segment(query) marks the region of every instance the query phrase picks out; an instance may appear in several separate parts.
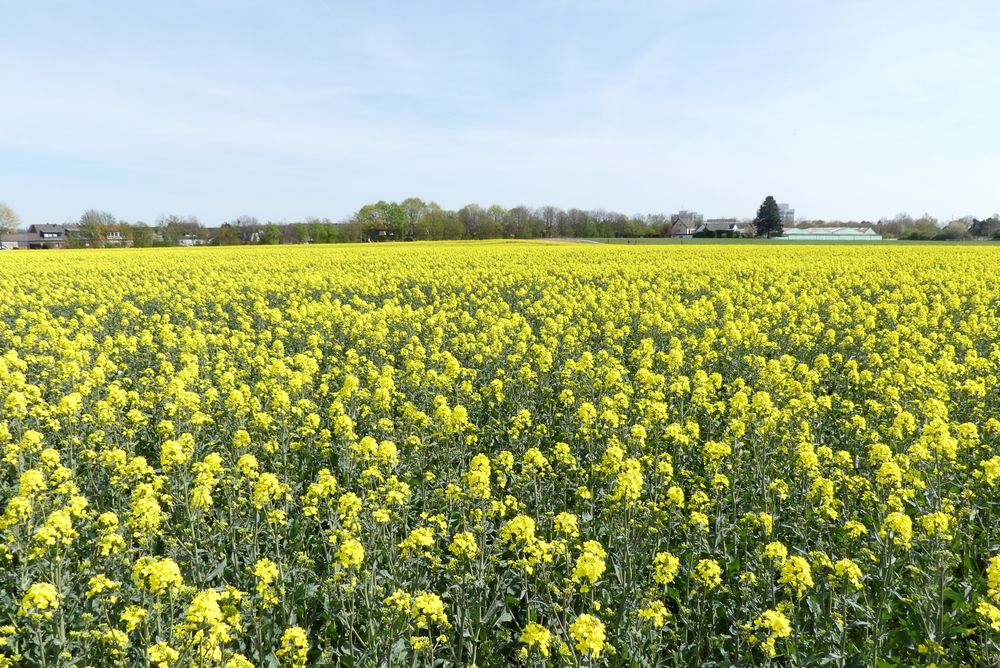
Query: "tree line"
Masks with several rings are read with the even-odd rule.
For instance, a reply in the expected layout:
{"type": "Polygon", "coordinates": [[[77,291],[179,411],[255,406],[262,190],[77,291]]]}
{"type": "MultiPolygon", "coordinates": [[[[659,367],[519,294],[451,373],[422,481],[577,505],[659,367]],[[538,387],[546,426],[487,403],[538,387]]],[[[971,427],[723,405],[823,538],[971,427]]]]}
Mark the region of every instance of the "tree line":
{"type": "MultiPolygon", "coordinates": [[[[104,211],[87,210],[78,220],[66,223],[76,229],[74,237],[81,245],[103,245],[111,233],[135,246],[174,246],[182,243],[224,245],[360,242],[373,241],[492,239],[511,238],[629,238],[669,236],[678,215],[658,213],[629,215],[601,209],[562,209],[555,206],[506,208],[497,204],[484,208],[477,204],[469,204],[457,210],[448,210],[435,203],[412,197],[399,202],[380,201],[367,204],[342,221],[311,217],[295,222],[261,221],[250,215],[241,215],[216,226],[207,226],[195,216],[163,215],[152,225],[142,222],[130,223],[104,211]]],[[[915,219],[906,213],[876,221],[796,220],[795,227],[870,227],[887,238],[933,240],[1000,239],[1000,217],[996,214],[983,219],[967,218],[944,222],[927,215],[915,219]]],[[[759,236],[774,236],[781,233],[781,224],[776,222],[777,210],[773,197],[769,196],[753,218],[744,219],[759,236]]],[[[9,207],[0,202],[0,232],[12,232],[21,221],[9,207]]]]}

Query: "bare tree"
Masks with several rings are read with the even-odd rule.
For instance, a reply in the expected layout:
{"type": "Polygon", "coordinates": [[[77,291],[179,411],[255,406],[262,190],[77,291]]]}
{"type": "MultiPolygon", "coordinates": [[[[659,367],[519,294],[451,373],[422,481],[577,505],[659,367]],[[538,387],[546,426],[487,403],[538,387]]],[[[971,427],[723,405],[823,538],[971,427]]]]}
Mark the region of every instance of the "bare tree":
{"type": "Polygon", "coordinates": [[[561,210],[551,205],[547,205],[540,208],[537,213],[542,221],[543,237],[552,237],[553,233],[556,228],[556,222],[561,210]]]}
{"type": "Polygon", "coordinates": [[[0,202],[0,233],[11,233],[16,231],[21,221],[15,212],[4,202],[0,202]]]}
{"type": "Polygon", "coordinates": [[[165,214],[160,216],[156,223],[163,241],[170,245],[175,245],[184,237],[188,235],[198,237],[202,234],[203,226],[197,217],[193,216],[182,216],[170,214],[170,215],[165,214]]]}

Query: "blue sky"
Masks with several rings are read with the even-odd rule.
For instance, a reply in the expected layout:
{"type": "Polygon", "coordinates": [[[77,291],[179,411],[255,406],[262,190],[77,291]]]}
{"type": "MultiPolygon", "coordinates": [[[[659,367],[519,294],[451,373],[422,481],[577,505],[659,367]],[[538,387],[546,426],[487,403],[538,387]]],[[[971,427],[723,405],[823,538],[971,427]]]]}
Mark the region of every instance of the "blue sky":
{"type": "Polygon", "coordinates": [[[195,215],[209,225],[247,214],[280,222],[311,216],[343,218],[366,202],[418,196],[455,209],[467,203],[598,208],[634,213],[693,209],[711,216],[751,216],[767,193],[793,205],[799,216],[861,220],[907,212],[947,218],[1000,211],[999,39],[1000,4],[992,0],[920,1],[699,0],[668,2],[211,2],[0,2],[0,195],[27,223],[68,221],[93,207],[130,221],[154,222],[161,214],[195,215]]]}

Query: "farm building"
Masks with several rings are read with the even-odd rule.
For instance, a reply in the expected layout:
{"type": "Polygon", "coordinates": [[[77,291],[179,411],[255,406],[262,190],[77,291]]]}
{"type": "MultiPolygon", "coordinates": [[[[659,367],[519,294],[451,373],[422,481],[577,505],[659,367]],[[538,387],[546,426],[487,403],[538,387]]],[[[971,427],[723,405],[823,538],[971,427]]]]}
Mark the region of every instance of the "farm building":
{"type": "Polygon", "coordinates": [[[669,236],[674,237],[691,237],[703,223],[703,216],[693,211],[682,210],[671,216],[669,226],[669,236]]]}
{"type": "Polygon", "coordinates": [[[814,227],[812,228],[785,228],[783,235],[779,239],[794,241],[881,241],[883,237],[870,228],[844,227],[832,227],[828,228],[814,227]]]}
{"type": "Polygon", "coordinates": [[[710,219],[698,227],[694,234],[697,237],[726,237],[731,238],[751,235],[753,230],[751,223],[747,221],[742,221],[735,218],[726,218],[724,219],[710,219]]]}

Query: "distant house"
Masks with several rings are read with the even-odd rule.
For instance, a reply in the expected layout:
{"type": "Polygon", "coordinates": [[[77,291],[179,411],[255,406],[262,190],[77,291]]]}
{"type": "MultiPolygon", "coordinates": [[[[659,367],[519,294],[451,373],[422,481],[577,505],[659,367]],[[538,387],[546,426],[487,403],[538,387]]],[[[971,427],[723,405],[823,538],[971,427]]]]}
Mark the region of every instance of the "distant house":
{"type": "Polygon", "coordinates": [[[134,242],[130,228],[124,225],[115,225],[99,228],[96,239],[92,236],[85,236],[78,225],[33,224],[24,232],[0,235],[0,249],[56,249],[85,246],[110,247],[131,247],[134,242]]]}
{"type": "Polygon", "coordinates": [[[262,239],[263,226],[259,225],[242,225],[238,227],[241,243],[246,244],[260,244],[262,239]]]}
{"type": "Polygon", "coordinates": [[[34,233],[22,232],[16,232],[9,234],[0,234],[0,249],[5,250],[11,250],[33,248],[42,248],[42,242],[40,236],[34,233]]]}
{"type": "Polygon", "coordinates": [[[41,249],[66,248],[75,238],[77,226],[53,225],[45,224],[41,225],[33,224],[26,231],[0,235],[0,246],[4,249],[41,249]]]}
{"type": "Polygon", "coordinates": [[[396,236],[392,228],[383,224],[373,224],[368,231],[368,241],[384,241],[391,240],[396,236]]]}
{"type": "Polygon", "coordinates": [[[195,234],[188,233],[181,236],[178,241],[178,246],[191,246],[204,245],[208,244],[210,240],[195,234]]]}
{"type": "Polygon", "coordinates": [[[692,211],[682,210],[671,216],[669,228],[669,237],[692,237],[704,220],[702,215],[692,211]]]}
{"type": "Polygon", "coordinates": [[[785,228],[782,236],[776,239],[792,241],[880,241],[884,238],[871,228],[853,227],[813,227],[811,228],[785,228]]]}
{"type": "Polygon", "coordinates": [[[126,227],[116,225],[106,227],[100,231],[103,243],[106,247],[131,247],[134,241],[130,230],[126,227]]]}
{"type": "Polygon", "coordinates": [[[698,227],[693,236],[716,238],[730,238],[753,235],[753,228],[750,223],[734,218],[727,218],[725,219],[710,219],[698,227]]]}
{"type": "Polygon", "coordinates": [[[37,234],[39,238],[51,243],[55,243],[66,238],[66,227],[57,225],[31,225],[28,230],[29,233],[37,234]]]}
{"type": "Polygon", "coordinates": [[[58,225],[49,225],[51,224],[37,225],[32,224],[28,229],[28,234],[37,234],[42,244],[40,248],[64,248],[76,239],[76,236],[79,231],[78,226],[58,225]]]}
{"type": "Polygon", "coordinates": [[[669,230],[669,237],[679,238],[692,237],[698,228],[698,225],[678,220],[671,223],[669,230]]]}

